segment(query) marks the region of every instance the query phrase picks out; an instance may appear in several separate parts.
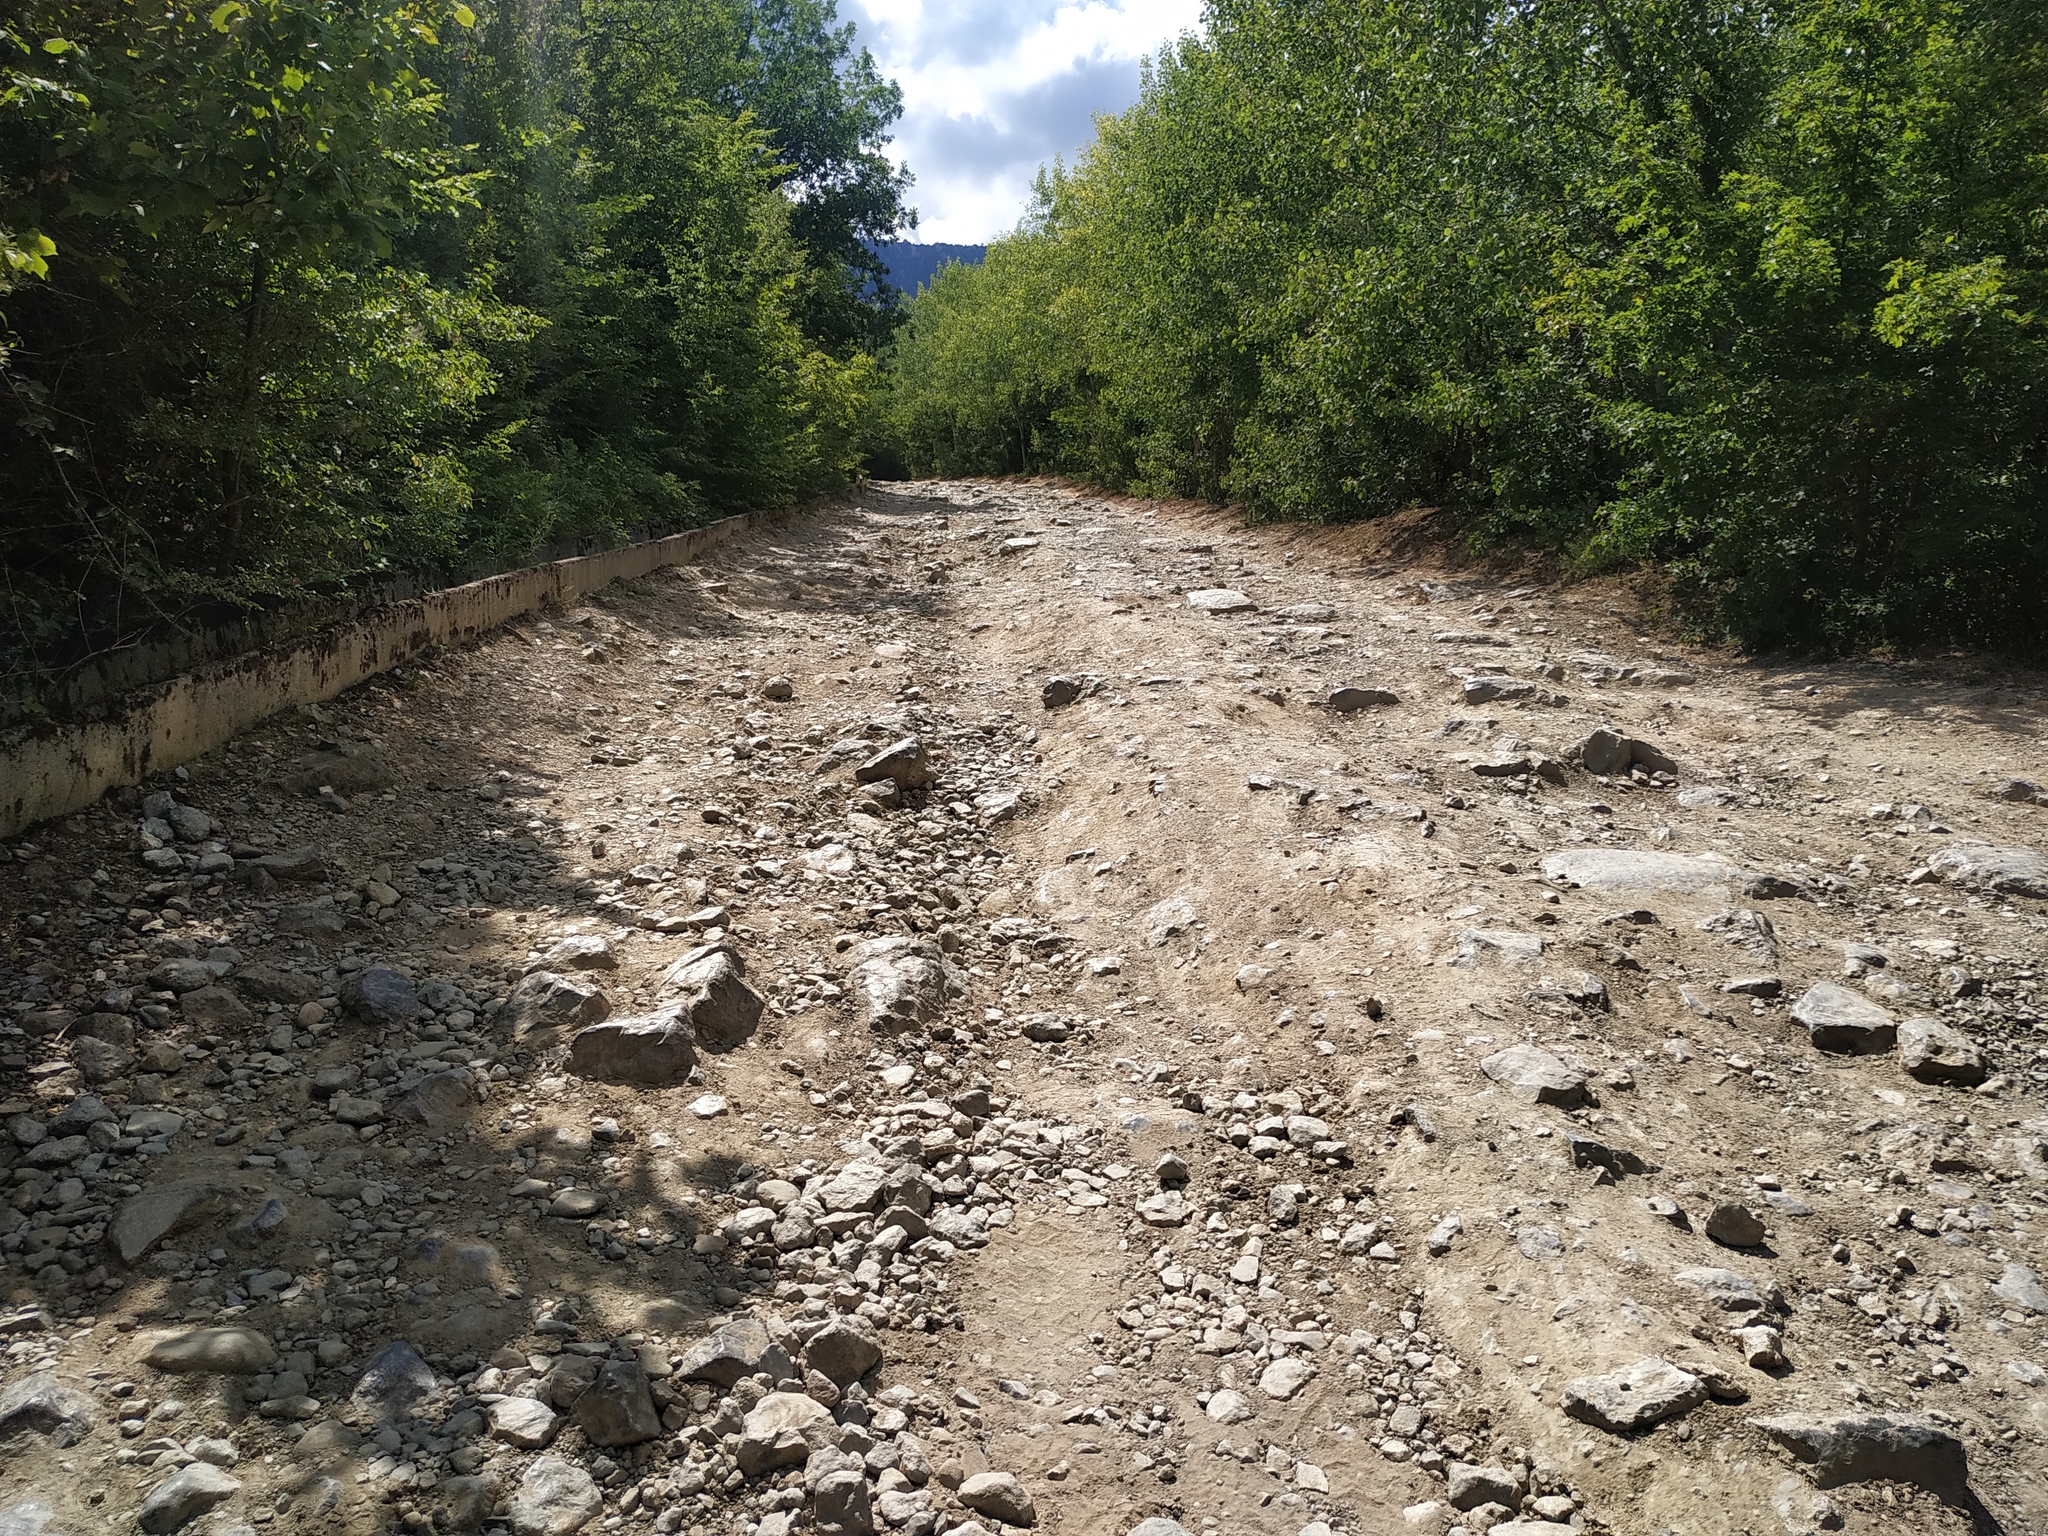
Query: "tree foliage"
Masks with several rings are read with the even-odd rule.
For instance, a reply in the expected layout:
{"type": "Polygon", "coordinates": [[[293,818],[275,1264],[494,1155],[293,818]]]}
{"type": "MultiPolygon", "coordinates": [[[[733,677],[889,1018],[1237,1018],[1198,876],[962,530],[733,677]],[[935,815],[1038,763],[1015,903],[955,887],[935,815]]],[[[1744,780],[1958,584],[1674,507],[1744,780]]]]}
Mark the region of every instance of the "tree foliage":
{"type": "Polygon", "coordinates": [[[908,177],[881,154],[901,101],[822,0],[368,0],[233,0],[193,7],[161,0],[24,0],[0,26],[0,364],[10,410],[0,461],[0,525],[14,666],[42,670],[206,605],[263,603],[395,567],[446,572],[517,560],[568,536],[616,537],[829,489],[857,472],[875,371],[871,351],[894,321],[860,242],[903,227],[908,177]]]}
{"type": "Polygon", "coordinates": [[[1459,508],[1482,538],[1540,538],[1588,562],[1663,561],[1699,627],[1761,643],[1849,645],[1946,639],[2039,649],[2048,639],[2048,344],[2042,308],[2048,265],[2048,26],[2025,0],[1564,0],[1538,5],[1416,0],[1212,0],[1206,34],[1165,51],[1132,110],[1105,121],[1073,172],[1049,175],[1029,224],[978,273],[954,272],[913,305],[891,367],[890,421],[913,464],[954,469],[1066,469],[1127,487],[1237,499],[1258,517],[1358,519],[1416,503],[1459,508]]]}

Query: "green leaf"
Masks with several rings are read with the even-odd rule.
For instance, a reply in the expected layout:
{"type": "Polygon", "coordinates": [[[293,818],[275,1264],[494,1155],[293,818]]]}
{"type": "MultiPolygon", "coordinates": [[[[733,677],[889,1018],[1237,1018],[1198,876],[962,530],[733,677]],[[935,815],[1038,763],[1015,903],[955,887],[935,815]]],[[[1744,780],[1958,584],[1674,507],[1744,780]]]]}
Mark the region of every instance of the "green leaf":
{"type": "Polygon", "coordinates": [[[246,13],[246,6],[239,0],[228,0],[212,12],[209,19],[214,30],[224,33],[228,30],[229,21],[246,13]]]}
{"type": "Polygon", "coordinates": [[[465,4],[457,3],[453,8],[452,14],[458,23],[465,28],[473,28],[476,20],[474,11],[465,4]]]}
{"type": "Polygon", "coordinates": [[[44,52],[54,55],[59,55],[72,51],[75,45],[65,38],[59,37],[52,37],[44,40],[42,47],[44,52]]]}

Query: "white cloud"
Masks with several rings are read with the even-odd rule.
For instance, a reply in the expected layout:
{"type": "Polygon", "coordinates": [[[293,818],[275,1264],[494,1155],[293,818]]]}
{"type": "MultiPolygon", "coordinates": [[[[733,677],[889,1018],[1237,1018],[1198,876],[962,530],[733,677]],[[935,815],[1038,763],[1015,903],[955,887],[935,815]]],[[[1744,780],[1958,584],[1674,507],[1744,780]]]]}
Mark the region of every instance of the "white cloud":
{"type": "Polygon", "coordinates": [[[980,243],[1013,227],[1022,213],[1036,169],[1055,154],[1071,155],[1091,140],[1093,113],[1120,111],[1137,98],[1139,60],[1200,24],[1201,0],[1087,0],[1080,4],[1051,0],[987,0],[849,0],[844,11],[882,67],[904,90],[905,112],[892,153],[908,161],[918,180],[912,198],[922,215],[915,239],[980,243]]]}

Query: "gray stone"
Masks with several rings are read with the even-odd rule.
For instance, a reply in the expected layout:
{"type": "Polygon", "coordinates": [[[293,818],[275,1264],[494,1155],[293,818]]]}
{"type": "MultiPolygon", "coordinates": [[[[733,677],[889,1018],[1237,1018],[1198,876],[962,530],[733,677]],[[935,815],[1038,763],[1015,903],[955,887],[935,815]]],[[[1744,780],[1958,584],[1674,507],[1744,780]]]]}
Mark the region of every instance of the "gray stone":
{"type": "Polygon", "coordinates": [[[543,971],[525,975],[513,988],[499,1019],[516,1040],[536,1031],[565,1030],[602,1021],[610,1015],[610,1001],[595,983],[543,971]]]}
{"type": "Polygon", "coordinates": [[[1736,1272],[1724,1268],[1708,1267],[1695,1267],[1679,1270],[1673,1278],[1680,1284],[1700,1292],[1710,1304],[1724,1311],[1739,1313],[1761,1312],[1767,1306],[1768,1297],[1753,1282],[1736,1272]]]}
{"type": "Polygon", "coordinates": [[[1387,689],[1358,686],[1341,686],[1332,690],[1326,699],[1327,707],[1338,713],[1353,713],[1367,708],[1397,705],[1400,701],[1396,695],[1387,689]]]}
{"type": "Polygon", "coordinates": [[[0,1508],[0,1536],[57,1536],[48,1527],[54,1513],[50,1506],[34,1499],[25,1499],[0,1508]]]}
{"type": "Polygon", "coordinates": [[[921,937],[896,935],[862,941],[849,952],[852,963],[851,986],[862,1003],[868,1027],[887,1033],[896,1033],[941,1021],[948,1003],[967,997],[966,975],[952,964],[936,941],[921,937]]]}
{"type": "Polygon", "coordinates": [[[666,1086],[685,1080],[698,1063],[695,1037],[686,1009],[678,1004],[648,1015],[610,1020],[580,1028],[572,1040],[567,1066],[573,1074],[596,1080],[652,1087],[666,1086]]]}
{"type": "Polygon", "coordinates": [[[727,1052],[736,1049],[754,1034],[765,1008],[765,999],[745,981],[745,965],[737,951],[727,944],[702,945],[686,953],[663,972],[663,985],[679,994],[665,1006],[679,1010],[688,1019],[697,1047],[712,1052],[727,1052]]]}
{"type": "Polygon", "coordinates": [[[1031,1495],[1013,1473],[990,1471],[977,1474],[963,1481],[956,1492],[960,1502],[977,1513],[989,1516],[1007,1525],[1029,1528],[1037,1524],[1037,1512],[1031,1495]]]}
{"type": "Polygon", "coordinates": [[[342,1124],[357,1127],[381,1123],[385,1116],[384,1105],[374,1100],[359,1098],[343,1093],[337,1093],[330,1098],[328,1108],[335,1120],[342,1124]]]}
{"type": "Polygon", "coordinates": [[[1578,848],[1549,855],[1542,862],[1543,874],[1551,880],[1606,894],[1655,894],[1696,895],[1729,891],[1750,878],[1749,872],[1718,860],[1672,854],[1626,850],[1578,848]]]}
{"type": "Polygon", "coordinates": [[[1142,920],[1147,936],[1148,947],[1163,948],[1171,939],[1184,933],[1196,925],[1199,917],[1190,902],[1183,896],[1176,895],[1162,900],[1148,909],[1142,920]]]}
{"type": "Polygon", "coordinates": [[[2022,1264],[2007,1262],[1998,1282],[1991,1287],[1993,1293],[2008,1305],[2035,1314],[2048,1314],[2048,1293],[2036,1271],[2022,1264]]]}
{"type": "Polygon", "coordinates": [[[583,1220],[594,1216],[606,1208],[610,1200],[605,1191],[586,1187],[577,1187],[560,1190],[550,1200],[546,1210],[548,1215],[560,1218],[583,1220]]]}
{"type": "Polygon", "coordinates": [[[897,741],[860,764],[854,772],[857,783],[870,783],[889,778],[901,789],[919,789],[929,787],[936,777],[936,768],[921,741],[915,737],[907,737],[897,741]]]}
{"type": "Polygon", "coordinates": [[[1626,774],[1636,765],[1648,772],[1677,773],[1676,764],[1653,744],[1607,729],[1599,729],[1590,734],[1577,750],[1580,760],[1588,772],[1600,775],[1626,774]]]}
{"type": "Polygon", "coordinates": [[[1313,1376],[1313,1368],[1299,1355],[1287,1355],[1269,1364],[1262,1373],[1258,1383],[1261,1391],[1275,1400],[1285,1401],[1296,1395],[1313,1376]]]}
{"type": "Polygon", "coordinates": [[[1041,689],[1041,700],[1043,707],[1049,710],[1060,708],[1075,702],[1082,694],[1086,686],[1086,679],[1069,676],[1054,676],[1047,679],[1041,689]]]}
{"type": "Polygon", "coordinates": [[[469,1074],[465,1069],[455,1068],[430,1074],[399,1092],[387,1104],[388,1116],[395,1121],[418,1124],[432,1130],[445,1130],[460,1125],[477,1105],[469,1074]]]}
{"type": "Polygon", "coordinates": [[[496,1504],[499,1490],[496,1478],[488,1473],[451,1477],[442,1481],[435,1491],[436,1530],[473,1531],[483,1527],[496,1504]]]}
{"type": "Polygon", "coordinates": [[[1452,1461],[1448,1475],[1448,1500],[1456,1510],[1469,1511],[1489,1502],[1513,1508],[1520,1502],[1521,1487],[1515,1476],[1498,1465],[1481,1465],[1452,1461]]]}
{"type": "Polygon", "coordinates": [[[1518,1043],[1484,1058],[1480,1064],[1483,1074],[1525,1101],[1572,1107],[1584,1102],[1588,1081],[1586,1074],[1533,1045],[1518,1043]]]}
{"type": "Polygon", "coordinates": [[[2032,849],[2017,847],[2001,848],[1983,844],[1963,843],[1945,848],[1929,860],[1928,868],[1946,883],[2005,894],[2048,899],[2048,860],[2032,849]]]}
{"type": "Polygon", "coordinates": [[[197,1517],[227,1500],[240,1491],[241,1483],[219,1468],[202,1461],[182,1468],[150,1492],[141,1505],[137,1519],[143,1531],[158,1536],[177,1531],[197,1517]]]}
{"type": "Polygon", "coordinates": [[[1177,1522],[1163,1517],[1154,1516],[1142,1521],[1129,1532],[1127,1536],[1193,1536],[1188,1530],[1177,1522]]]}
{"type": "Polygon", "coordinates": [[[418,1015],[420,1006],[411,981],[401,972],[385,966],[372,966],[359,971],[342,984],[339,995],[343,1008],[367,1022],[383,1027],[402,1025],[418,1015]]]}
{"type": "Polygon", "coordinates": [[[1661,1359],[1650,1356],[1622,1370],[1572,1379],[1565,1388],[1564,1407],[1567,1415],[1614,1433],[1630,1433],[1692,1410],[1707,1399],[1707,1389],[1701,1379],[1661,1359]]]}
{"type": "Polygon", "coordinates": [[[1540,962],[1544,947],[1539,936],[1504,930],[1465,929],[1459,933],[1457,953],[1449,964],[1462,969],[1477,969],[1496,964],[1532,964],[1540,962]]]}
{"type": "Polygon", "coordinates": [[[376,1420],[401,1420],[411,1417],[415,1409],[435,1391],[435,1372],[410,1344],[402,1340],[387,1343],[368,1361],[351,1394],[351,1404],[368,1418],[376,1420]]]}
{"type": "Polygon", "coordinates": [[[1139,1202],[1136,1210],[1141,1221],[1148,1226],[1159,1228],[1176,1228],[1185,1225],[1193,1213],[1193,1208],[1183,1193],[1177,1189],[1165,1189],[1148,1196],[1139,1202]]]}
{"type": "Polygon", "coordinates": [[[1982,1083],[1988,1074],[1982,1052],[1967,1036],[1934,1017],[1914,1017],[1904,1020],[1898,1028],[1898,1052],[1902,1070],[1920,1082],[1972,1086],[1982,1083]]]}
{"type": "Polygon", "coordinates": [[[213,985],[184,994],[179,1003],[185,1021],[192,1029],[205,1033],[229,1033],[244,1030],[254,1023],[254,1015],[235,992],[225,986],[213,985]]]}
{"type": "Polygon", "coordinates": [[[345,741],[302,757],[294,769],[279,780],[285,787],[299,793],[314,794],[324,787],[345,795],[380,791],[392,787],[396,781],[391,768],[377,748],[366,743],[345,741]]]}
{"type": "Polygon", "coordinates": [[[837,1428],[827,1407],[805,1393],[777,1391],[764,1396],[745,1416],[736,1455],[740,1470],[749,1478],[803,1463],[814,1449],[837,1442],[837,1428]]]}
{"type": "Polygon", "coordinates": [[[1257,603],[1242,592],[1226,588],[1196,590],[1186,594],[1187,605],[1190,609],[1213,616],[1222,616],[1257,610],[1257,603]]]}
{"type": "Polygon", "coordinates": [[[309,1001],[319,994],[313,979],[301,973],[265,964],[242,967],[234,976],[235,987],[244,995],[258,1001],[297,1005],[309,1001]]]}
{"type": "Polygon", "coordinates": [[[1714,1206],[1705,1223],[1706,1235],[1715,1241],[1738,1248],[1757,1247],[1765,1241],[1766,1231],[1762,1221],[1739,1202],[1721,1201],[1714,1206]]]}
{"type": "Polygon", "coordinates": [[[328,897],[322,897],[310,902],[288,904],[280,907],[273,923],[278,933],[318,939],[336,939],[346,931],[347,923],[328,897]]]}
{"type": "Polygon", "coordinates": [[[725,1390],[744,1377],[765,1371],[779,1381],[793,1374],[793,1363],[760,1321],[748,1317],[727,1324],[707,1338],[699,1341],[684,1353],[676,1372],[685,1379],[705,1381],[725,1390]]]}
{"type": "Polygon", "coordinates": [[[234,1193],[213,1184],[188,1183],[152,1187],[124,1203],[107,1229],[107,1244],[123,1265],[134,1266],[164,1238],[189,1227],[214,1220],[228,1213],[234,1193]]]}
{"type": "Polygon", "coordinates": [[[600,969],[613,970],[617,968],[617,959],[608,940],[595,934],[571,934],[556,941],[524,968],[529,973],[540,971],[563,972],[600,969]]]}
{"type": "Polygon", "coordinates": [[[833,1322],[818,1331],[805,1344],[803,1354],[806,1365],[821,1372],[836,1385],[843,1388],[858,1380],[881,1363],[883,1350],[871,1337],[844,1322],[833,1322]]]}
{"type": "Polygon", "coordinates": [[[520,1449],[542,1449],[552,1441],[558,1425],[557,1415],[545,1404],[533,1399],[514,1396],[486,1405],[485,1412],[492,1437],[520,1449]]]}
{"type": "Polygon", "coordinates": [[[176,992],[181,995],[213,985],[219,980],[227,968],[217,963],[195,958],[173,957],[163,961],[152,970],[147,979],[152,988],[176,992]]]}
{"type": "Polygon", "coordinates": [[[229,1375],[256,1375],[272,1370],[277,1360],[276,1350],[268,1335],[245,1325],[195,1329],[157,1339],[144,1359],[149,1366],[169,1374],[207,1373],[229,1375]]]}
{"type": "Polygon", "coordinates": [[[510,1523],[517,1536],[572,1536],[602,1512],[602,1496],[590,1474],[572,1462],[550,1455],[537,1458],[525,1471],[510,1501],[510,1523]]]}
{"type": "Polygon", "coordinates": [[[1810,1468],[1814,1483],[1823,1489],[1872,1480],[1910,1482],[1938,1491],[1962,1489],[1968,1477],[1964,1444],[1954,1435],[1926,1420],[1875,1415],[1787,1414],[1750,1421],[1810,1468]]]}
{"type": "Polygon", "coordinates": [[[1898,1033],[1893,1016],[1880,1005],[1831,981],[1815,983],[1791,1008],[1793,1018],[1808,1029],[1811,1041],[1819,1049],[1857,1054],[1871,1054],[1890,1049],[1898,1033]]]}
{"type": "Polygon", "coordinates": [[[611,1360],[604,1364],[590,1388],[577,1399],[573,1416],[591,1443],[606,1447],[630,1446],[657,1438],[662,1432],[662,1425],[654,1404],[648,1378],[636,1361],[611,1360]]]}
{"type": "Polygon", "coordinates": [[[1616,1177],[1645,1175],[1659,1171],[1659,1165],[1648,1162],[1632,1151],[1611,1146],[1581,1132],[1568,1128],[1563,1133],[1575,1168],[1603,1168],[1616,1177]]]}
{"type": "Polygon", "coordinates": [[[66,1448],[86,1438],[100,1420],[98,1402],[89,1394],[63,1385],[52,1373],[40,1371],[30,1374],[0,1393],[0,1440],[26,1430],[47,1436],[58,1448],[66,1448]]]}
{"type": "Polygon", "coordinates": [[[1232,1389],[1222,1389],[1213,1393],[1205,1407],[1207,1417],[1216,1422],[1226,1424],[1242,1422],[1254,1418],[1254,1411],[1246,1396],[1232,1389]]]}

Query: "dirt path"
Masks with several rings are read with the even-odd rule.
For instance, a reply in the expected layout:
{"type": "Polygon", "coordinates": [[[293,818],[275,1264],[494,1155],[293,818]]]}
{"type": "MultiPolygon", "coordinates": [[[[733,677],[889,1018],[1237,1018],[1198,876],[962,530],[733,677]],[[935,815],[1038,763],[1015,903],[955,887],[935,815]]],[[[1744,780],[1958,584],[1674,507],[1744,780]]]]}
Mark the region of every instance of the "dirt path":
{"type": "Polygon", "coordinates": [[[714,558],[279,722],[140,794],[35,832],[0,871],[13,1031],[0,1038],[1,1531],[609,1529],[749,1533],[1039,1529],[1119,1536],[1155,1515],[1200,1536],[1484,1533],[2048,1530],[2048,1046],[2036,1000],[2048,872],[2041,856],[2044,697],[2034,684],[1874,666],[1769,669],[1652,643],[1605,588],[1503,587],[1390,564],[1354,534],[1235,529],[1210,515],[1034,487],[900,486],[739,541],[714,558]]]}

